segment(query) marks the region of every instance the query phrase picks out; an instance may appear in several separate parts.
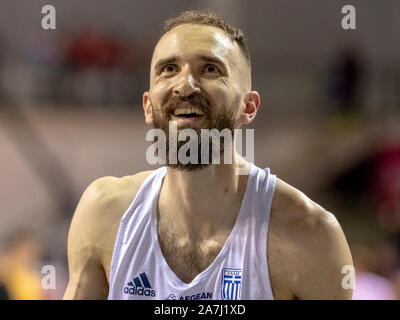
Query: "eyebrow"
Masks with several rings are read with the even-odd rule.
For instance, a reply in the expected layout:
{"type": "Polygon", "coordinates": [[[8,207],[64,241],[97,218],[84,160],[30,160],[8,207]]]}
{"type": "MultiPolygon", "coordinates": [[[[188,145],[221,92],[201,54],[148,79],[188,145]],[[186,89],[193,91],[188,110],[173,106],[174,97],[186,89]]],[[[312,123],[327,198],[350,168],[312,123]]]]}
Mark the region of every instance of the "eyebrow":
{"type": "MultiPolygon", "coordinates": [[[[214,63],[218,64],[222,67],[223,71],[227,73],[227,67],[225,63],[221,59],[214,56],[204,55],[200,54],[195,57],[205,62],[214,63]]],[[[162,67],[169,64],[177,62],[180,58],[177,56],[173,56],[159,60],[156,64],[154,68],[155,72],[161,68],[162,67]]]]}
{"type": "Polygon", "coordinates": [[[154,68],[155,71],[159,70],[162,67],[168,64],[173,63],[179,60],[177,56],[173,56],[171,57],[162,59],[157,62],[154,68]]]}
{"type": "Polygon", "coordinates": [[[215,63],[221,66],[222,67],[224,72],[227,73],[227,67],[224,61],[221,59],[214,56],[202,55],[198,55],[197,57],[201,60],[205,62],[214,63],[215,63]]]}

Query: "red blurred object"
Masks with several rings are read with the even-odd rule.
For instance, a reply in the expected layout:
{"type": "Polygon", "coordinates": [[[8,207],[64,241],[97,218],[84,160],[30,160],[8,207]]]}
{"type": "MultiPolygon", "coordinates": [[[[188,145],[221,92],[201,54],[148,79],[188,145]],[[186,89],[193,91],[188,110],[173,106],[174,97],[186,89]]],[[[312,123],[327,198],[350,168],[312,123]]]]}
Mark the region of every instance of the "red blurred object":
{"type": "Polygon", "coordinates": [[[122,46],[116,41],[107,35],[91,30],[87,30],[79,33],[74,37],[72,39],[67,52],[67,59],[74,67],[110,67],[120,65],[122,58],[122,46]]]}
{"type": "Polygon", "coordinates": [[[379,213],[387,222],[394,223],[399,227],[400,219],[400,145],[388,147],[382,150],[375,155],[372,160],[373,167],[372,192],[379,208],[379,213]]]}

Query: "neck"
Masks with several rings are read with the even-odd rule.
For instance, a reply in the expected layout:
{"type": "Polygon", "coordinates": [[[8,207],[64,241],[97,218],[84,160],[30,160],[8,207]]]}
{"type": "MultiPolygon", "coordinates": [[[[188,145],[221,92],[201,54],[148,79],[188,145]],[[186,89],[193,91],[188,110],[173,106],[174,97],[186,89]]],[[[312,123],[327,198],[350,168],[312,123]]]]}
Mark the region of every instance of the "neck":
{"type": "Polygon", "coordinates": [[[160,212],[165,212],[164,218],[170,219],[176,223],[197,228],[203,225],[206,229],[226,223],[231,224],[232,216],[235,218],[237,213],[230,210],[240,206],[244,192],[246,188],[248,173],[250,169],[250,164],[237,154],[235,153],[232,164],[212,164],[202,169],[190,171],[181,171],[168,167],[166,175],[164,179],[160,196],[159,205],[160,212]],[[247,173],[246,175],[237,175],[237,169],[247,173]]]}

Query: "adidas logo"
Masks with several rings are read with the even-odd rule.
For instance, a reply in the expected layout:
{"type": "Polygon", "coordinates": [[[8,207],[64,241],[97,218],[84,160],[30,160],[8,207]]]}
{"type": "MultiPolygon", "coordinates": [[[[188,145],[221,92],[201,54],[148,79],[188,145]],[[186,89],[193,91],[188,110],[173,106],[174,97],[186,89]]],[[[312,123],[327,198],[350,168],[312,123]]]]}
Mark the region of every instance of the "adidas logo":
{"type": "Polygon", "coordinates": [[[127,294],[143,296],[149,296],[154,297],[156,293],[155,290],[152,290],[150,283],[145,273],[143,272],[136,277],[124,287],[124,293],[127,294]]]}

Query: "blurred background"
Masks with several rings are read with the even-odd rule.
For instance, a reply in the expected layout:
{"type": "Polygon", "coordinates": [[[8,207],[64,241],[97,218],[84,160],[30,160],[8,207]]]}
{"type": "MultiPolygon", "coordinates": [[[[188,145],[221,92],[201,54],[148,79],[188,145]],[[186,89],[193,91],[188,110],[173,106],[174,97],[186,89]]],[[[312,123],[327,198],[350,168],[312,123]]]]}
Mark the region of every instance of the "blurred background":
{"type": "Polygon", "coordinates": [[[114,0],[54,0],[50,1],[2,0],[0,6],[0,299],[61,299],[67,284],[68,276],[66,253],[69,224],[82,192],[95,179],[104,176],[123,176],[155,168],[146,163],[146,127],[141,105],[142,93],[148,88],[150,59],[165,19],[187,9],[210,9],[245,32],[252,56],[253,88],[261,93],[262,106],[251,128],[255,128],[255,164],[260,167],[270,167],[273,172],[336,215],[349,242],[357,272],[355,299],[400,299],[400,4],[398,0],[327,1],[307,0],[239,1],[235,0],[149,1],[114,0]],[[356,30],[343,30],[341,7],[351,3],[356,9],[356,30]],[[42,30],[42,6],[50,4],[56,8],[56,30],[42,30]],[[41,283],[44,276],[41,272],[44,265],[53,265],[56,270],[56,289],[43,290],[41,283]]]}

